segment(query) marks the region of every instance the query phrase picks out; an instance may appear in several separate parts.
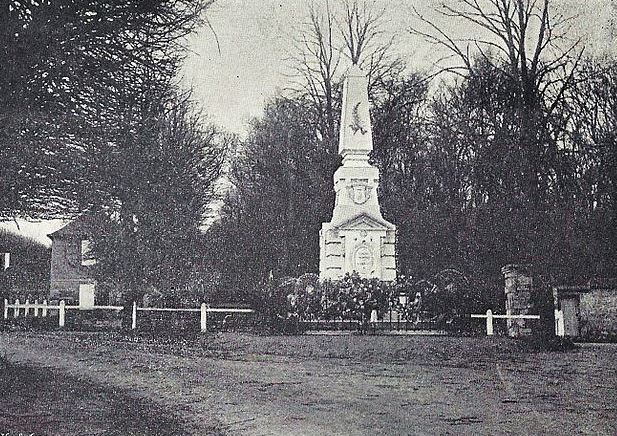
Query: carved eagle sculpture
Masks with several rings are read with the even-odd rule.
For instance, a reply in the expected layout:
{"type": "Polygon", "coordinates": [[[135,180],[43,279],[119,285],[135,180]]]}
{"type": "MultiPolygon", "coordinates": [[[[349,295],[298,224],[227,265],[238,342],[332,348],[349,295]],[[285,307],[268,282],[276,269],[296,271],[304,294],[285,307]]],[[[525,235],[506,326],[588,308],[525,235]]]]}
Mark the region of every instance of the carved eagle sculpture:
{"type": "Polygon", "coordinates": [[[355,135],[359,130],[362,135],[363,135],[367,133],[367,131],[362,124],[359,113],[359,107],[361,103],[362,102],[358,102],[354,107],[353,111],[352,112],[352,122],[349,126],[352,130],[355,135]]]}

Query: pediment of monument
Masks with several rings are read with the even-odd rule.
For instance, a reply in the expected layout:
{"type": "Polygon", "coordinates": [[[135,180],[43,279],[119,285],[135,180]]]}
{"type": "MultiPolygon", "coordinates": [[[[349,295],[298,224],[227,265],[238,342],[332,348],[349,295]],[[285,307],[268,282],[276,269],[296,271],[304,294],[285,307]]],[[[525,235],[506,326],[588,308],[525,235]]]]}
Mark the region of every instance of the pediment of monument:
{"type": "Polygon", "coordinates": [[[390,223],[382,218],[378,217],[373,217],[367,214],[360,214],[350,219],[336,225],[339,230],[348,230],[352,229],[357,230],[390,230],[394,229],[394,225],[390,223]]]}

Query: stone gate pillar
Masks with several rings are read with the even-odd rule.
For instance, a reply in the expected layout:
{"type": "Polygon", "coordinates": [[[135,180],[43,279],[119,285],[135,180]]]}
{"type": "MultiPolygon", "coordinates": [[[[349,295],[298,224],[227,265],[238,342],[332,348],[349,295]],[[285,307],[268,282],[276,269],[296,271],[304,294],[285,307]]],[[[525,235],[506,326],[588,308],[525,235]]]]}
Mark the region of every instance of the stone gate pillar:
{"type": "MultiPolygon", "coordinates": [[[[525,315],[529,314],[532,307],[531,298],[531,294],[533,286],[533,280],[530,264],[508,264],[501,269],[505,279],[506,311],[506,315],[525,315]]],[[[531,329],[525,319],[507,319],[507,328],[508,336],[513,337],[519,337],[531,334],[531,329]]]]}

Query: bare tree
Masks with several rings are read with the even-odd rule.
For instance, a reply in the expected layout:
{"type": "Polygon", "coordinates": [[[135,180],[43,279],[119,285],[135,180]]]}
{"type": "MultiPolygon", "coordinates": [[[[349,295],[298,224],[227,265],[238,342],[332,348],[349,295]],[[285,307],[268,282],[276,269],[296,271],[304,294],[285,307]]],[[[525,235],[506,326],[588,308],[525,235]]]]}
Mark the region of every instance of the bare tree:
{"type": "Polygon", "coordinates": [[[414,9],[415,16],[423,26],[424,30],[417,26],[410,29],[411,33],[422,37],[436,45],[446,49],[449,54],[440,59],[440,71],[450,71],[466,77],[474,69],[474,60],[480,58],[505,74],[517,87],[514,96],[517,109],[515,127],[518,138],[515,151],[523,163],[524,195],[531,204],[538,205],[555,182],[554,160],[558,155],[558,141],[560,122],[554,122],[552,118],[557,108],[563,101],[567,92],[576,82],[576,74],[583,52],[581,40],[572,41],[567,38],[573,18],[552,12],[550,0],[460,0],[456,2],[442,2],[437,10],[443,18],[473,24],[481,36],[459,38],[449,34],[437,23],[427,19],[414,9]],[[443,65],[454,57],[459,60],[457,64],[443,65]]]}
{"type": "Polygon", "coordinates": [[[344,43],[343,48],[343,53],[352,63],[360,66],[367,74],[371,85],[383,78],[388,77],[394,72],[399,73],[403,68],[403,62],[391,53],[396,41],[396,35],[388,33],[385,29],[385,25],[387,12],[387,8],[376,8],[374,3],[369,3],[365,0],[361,2],[357,0],[342,0],[343,10],[342,19],[337,19],[337,24],[344,43]]]}
{"type": "Polygon", "coordinates": [[[344,68],[352,64],[357,64],[369,75],[369,85],[372,91],[389,75],[400,74],[404,68],[403,62],[391,53],[395,39],[394,35],[389,35],[384,26],[385,22],[386,9],[377,9],[371,2],[356,0],[335,0],[326,2],[322,10],[313,3],[309,4],[308,19],[302,27],[289,57],[295,89],[308,96],[313,103],[319,119],[318,134],[334,147],[337,135],[338,121],[338,106],[341,81],[344,68]]]}
{"type": "Polygon", "coordinates": [[[336,130],[334,102],[337,83],[337,71],[341,58],[341,53],[336,41],[334,14],[327,0],[325,11],[321,13],[312,2],[308,10],[308,21],[304,24],[305,29],[295,42],[294,51],[290,57],[292,68],[297,78],[296,83],[304,93],[312,101],[321,123],[318,129],[327,142],[333,142],[336,135],[336,130]]]}
{"type": "Polygon", "coordinates": [[[573,147],[578,152],[577,168],[582,190],[580,200],[585,201],[588,210],[592,211],[598,208],[612,208],[612,218],[617,221],[617,71],[617,60],[606,60],[590,59],[583,63],[583,73],[586,80],[580,81],[569,102],[571,106],[572,139],[575,143],[573,147]]]}

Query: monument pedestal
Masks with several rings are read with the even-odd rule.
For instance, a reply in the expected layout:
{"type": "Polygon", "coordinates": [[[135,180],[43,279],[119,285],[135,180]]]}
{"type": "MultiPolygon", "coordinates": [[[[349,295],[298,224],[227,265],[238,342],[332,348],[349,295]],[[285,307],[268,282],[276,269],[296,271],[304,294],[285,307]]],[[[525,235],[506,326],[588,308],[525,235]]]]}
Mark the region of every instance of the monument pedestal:
{"type": "Polygon", "coordinates": [[[343,158],[343,163],[334,174],[335,205],[331,222],[323,223],[320,233],[320,279],[340,279],[347,273],[357,272],[362,277],[391,281],[396,280],[395,244],[397,228],[382,217],[378,201],[377,190],[379,182],[379,170],[368,163],[369,154],[372,149],[372,137],[368,101],[367,81],[365,76],[357,66],[352,66],[344,82],[339,153],[343,158]]]}

